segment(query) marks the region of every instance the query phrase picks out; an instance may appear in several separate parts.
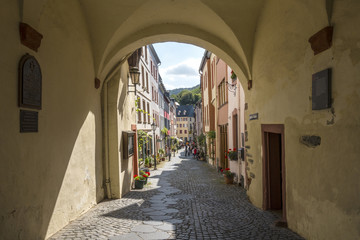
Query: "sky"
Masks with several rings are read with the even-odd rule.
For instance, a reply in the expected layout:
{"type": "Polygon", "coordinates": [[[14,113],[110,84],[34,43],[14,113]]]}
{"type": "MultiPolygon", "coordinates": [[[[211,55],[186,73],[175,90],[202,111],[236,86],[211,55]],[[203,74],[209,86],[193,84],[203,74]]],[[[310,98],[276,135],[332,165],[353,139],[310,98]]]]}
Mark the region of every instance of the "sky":
{"type": "Polygon", "coordinates": [[[198,71],[205,49],[189,44],[180,43],[174,42],[166,42],[164,43],[157,43],[153,45],[160,60],[161,64],[159,67],[159,71],[164,84],[167,90],[178,88],[185,88],[192,87],[200,83],[200,77],[198,71]]]}

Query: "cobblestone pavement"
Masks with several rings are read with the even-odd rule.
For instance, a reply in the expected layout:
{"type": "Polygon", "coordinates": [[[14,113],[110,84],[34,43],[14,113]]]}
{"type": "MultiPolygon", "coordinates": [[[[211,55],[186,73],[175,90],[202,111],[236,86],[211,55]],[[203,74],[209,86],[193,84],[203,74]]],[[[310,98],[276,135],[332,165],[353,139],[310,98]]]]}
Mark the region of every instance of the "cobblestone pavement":
{"type": "Polygon", "coordinates": [[[285,228],[274,227],[274,222],[279,219],[275,214],[258,209],[249,202],[244,189],[238,186],[225,184],[223,178],[211,167],[207,163],[195,160],[189,157],[184,157],[182,152],[180,156],[172,157],[171,162],[166,163],[163,169],[152,171],[148,186],[141,190],[133,190],[121,199],[102,202],[61,230],[50,239],[54,240],[67,239],[103,239],[118,240],[127,239],[131,240],[144,239],[263,239],[304,239],[295,233],[285,228]]]}

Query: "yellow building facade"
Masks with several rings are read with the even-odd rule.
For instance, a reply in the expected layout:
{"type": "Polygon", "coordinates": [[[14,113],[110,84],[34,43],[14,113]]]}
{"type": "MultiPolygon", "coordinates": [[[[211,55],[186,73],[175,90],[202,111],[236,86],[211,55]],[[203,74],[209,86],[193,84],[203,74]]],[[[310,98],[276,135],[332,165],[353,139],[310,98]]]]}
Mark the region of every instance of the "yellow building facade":
{"type": "Polygon", "coordinates": [[[283,170],[282,200],[284,217],[290,229],[309,239],[360,239],[359,193],[360,189],[360,150],[357,146],[360,134],[360,76],[360,33],[353,27],[360,24],[360,2],[356,0],[329,1],[265,0],[254,1],[242,0],[217,1],[207,0],[143,0],[139,1],[121,0],[98,1],[94,0],[31,0],[15,1],[5,0],[0,3],[0,28],[4,34],[0,41],[0,70],[1,74],[0,107],[3,112],[0,118],[0,164],[0,234],[2,239],[46,239],[108,195],[113,198],[122,197],[131,187],[132,158],[123,159],[122,131],[130,131],[135,118],[134,96],[128,93],[129,71],[126,59],[136,48],[155,42],[174,41],[194,44],[209,50],[225,61],[234,70],[245,89],[245,98],[248,106],[245,112],[247,147],[248,175],[251,179],[247,193],[253,204],[267,210],[266,173],[269,169],[265,148],[273,137],[281,140],[283,145],[281,151],[283,170]],[[27,52],[39,62],[42,75],[41,110],[18,106],[18,68],[20,60],[27,52]],[[331,67],[331,107],[321,110],[312,110],[313,75],[331,67]],[[22,44],[19,29],[20,21],[27,24],[43,36],[37,51],[22,44]],[[38,133],[20,133],[20,110],[38,111],[38,133]],[[318,32],[333,25],[333,31],[318,32]]]}

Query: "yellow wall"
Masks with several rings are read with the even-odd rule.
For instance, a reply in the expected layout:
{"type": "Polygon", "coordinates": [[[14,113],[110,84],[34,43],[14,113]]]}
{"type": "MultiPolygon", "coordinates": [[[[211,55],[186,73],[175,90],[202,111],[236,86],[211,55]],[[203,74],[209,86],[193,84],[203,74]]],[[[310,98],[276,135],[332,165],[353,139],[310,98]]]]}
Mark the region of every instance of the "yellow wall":
{"type": "Polygon", "coordinates": [[[18,24],[20,20],[18,1],[7,1],[6,7],[0,7],[1,28],[5,35],[0,40],[2,83],[5,87],[1,88],[0,103],[3,113],[1,119],[3,126],[0,131],[1,141],[0,153],[1,157],[0,180],[1,184],[0,197],[1,212],[0,229],[1,239],[40,239],[53,233],[87,210],[103,197],[101,151],[101,122],[100,91],[94,88],[94,72],[90,42],[83,18],[77,2],[59,3],[61,2],[48,1],[43,10],[37,30],[45,36],[37,53],[19,44],[18,24]],[[41,66],[42,74],[42,108],[39,112],[39,133],[19,133],[19,109],[17,105],[17,72],[18,62],[25,52],[35,56],[41,66]]]}
{"type": "Polygon", "coordinates": [[[315,57],[308,41],[311,36],[328,25],[326,12],[322,1],[310,4],[304,1],[279,0],[267,3],[259,23],[254,50],[253,88],[247,95],[249,109],[246,113],[249,134],[250,153],[253,155],[254,163],[249,171],[255,174],[250,187],[249,194],[251,201],[258,207],[262,207],[262,183],[261,124],[285,124],[286,199],[288,226],[308,239],[358,239],[360,235],[359,229],[360,223],[359,211],[360,207],[359,182],[360,164],[359,160],[360,150],[356,146],[359,141],[360,127],[360,98],[360,67],[359,63],[360,35],[359,31],[354,31],[352,27],[360,23],[360,3],[356,1],[335,1],[332,23],[334,23],[333,47],[315,57]],[[312,74],[330,67],[333,71],[332,84],[333,109],[315,111],[311,109],[312,74]],[[309,148],[299,142],[300,137],[304,135],[316,135],[321,137],[321,145],[315,148],[309,148]],[[259,120],[248,121],[251,113],[259,113],[259,120]]]}
{"type": "MultiPolygon", "coordinates": [[[[1,162],[0,175],[0,239],[44,239],[60,229],[104,198],[102,148],[101,90],[94,87],[95,74],[91,42],[83,14],[78,1],[47,1],[41,7],[41,15],[36,17],[33,25],[44,37],[37,53],[20,44],[19,27],[21,7],[17,1],[3,1],[0,5],[0,27],[5,34],[0,39],[0,68],[1,72],[0,109],[4,112],[0,116],[1,127],[0,132],[0,158],[1,162]],[[19,133],[19,107],[17,107],[18,89],[18,62],[25,53],[33,55],[39,62],[42,72],[42,108],[39,112],[39,133],[19,133]]],[[[130,189],[131,164],[125,164],[121,172],[122,194],[130,189]]],[[[128,104],[120,117],[119,130],[130,128],[130,111],[133,104],[128,104]]],[[[124,94],[124,89],[119,93],[124,94]]]]}

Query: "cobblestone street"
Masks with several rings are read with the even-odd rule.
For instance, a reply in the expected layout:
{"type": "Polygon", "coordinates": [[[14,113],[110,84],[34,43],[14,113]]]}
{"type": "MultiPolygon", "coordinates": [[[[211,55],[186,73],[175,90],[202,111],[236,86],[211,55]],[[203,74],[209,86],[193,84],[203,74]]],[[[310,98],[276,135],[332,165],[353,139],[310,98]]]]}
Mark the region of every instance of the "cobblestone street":
{"type": "Polygon", "coordinates": [[[279,219],[275,214],[258,209],[249,202],[244,189],[238,186],[225,184],[222,176],[205,162],[197,161],[189,157],[184,157],[182,151],[180,156],[172,157],[171,162],[167,162],[164,168],[151,172],[150,183],[143,190],[133,190],[121,199],[102,202],[78,219],[72,222],[50,239],[109,239],[114,240],[127,239],[131,240],[142,239],[270,239],[304,239],[286,228],[275,227],[274,222],[279,219]]]}

